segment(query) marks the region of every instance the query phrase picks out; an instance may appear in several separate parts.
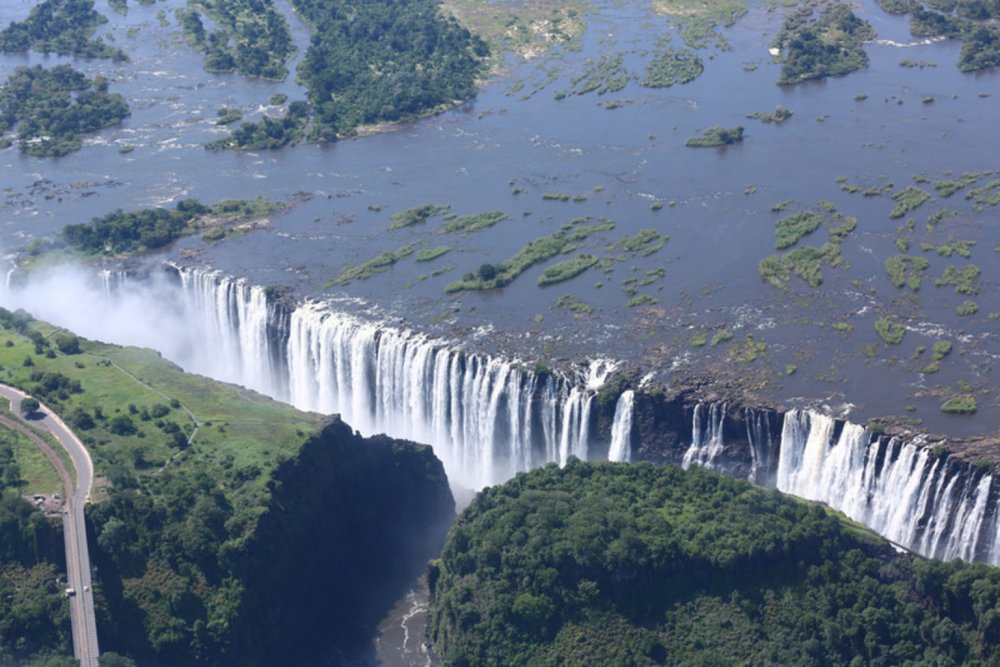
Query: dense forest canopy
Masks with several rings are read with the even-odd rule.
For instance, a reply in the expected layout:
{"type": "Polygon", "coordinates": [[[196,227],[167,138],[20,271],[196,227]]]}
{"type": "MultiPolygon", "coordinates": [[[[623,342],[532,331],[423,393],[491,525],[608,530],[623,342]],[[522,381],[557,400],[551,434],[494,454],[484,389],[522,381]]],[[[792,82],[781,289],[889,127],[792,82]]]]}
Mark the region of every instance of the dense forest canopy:
{"type": "Polygon", "coordinates": [[[452,529],[440,560],[432,563],[430,633],[446,665],[539,665],[758,664],[809,665],[994,664],[1000,655],[1000,571],[990,566],[938,562],[896,553],[887,543],[822,508],[697,468],[689,470],[640,464],[586,464],[572,460],[563,470],[551,465],[479,494],[452,529]]]}
{"type": "Polygon", "coordinates": [[[59,65],[48,70],[41,66],[16,68],[0,88],[0,133],[16,128],[21,152],[40,157],[61,156],[79,149],[83,135],[117,124],[130,114],[129,106],[120,94],[110,93],[107,80],[99,75],[92,80],[68,65],[59,65]]]}
{"type": "Polygon", "coordinates": [[[442,16],[435,0],[394,1],[390,0],[364,0],[355,4],[339,0],[293,0],[294,7],[316,28],[307,54],[299,69],[299,77],[307,84],[319,126],[319,134],[326,138],[352,133],[359,125],[408,119],[473,96],[476,90],[476,80],[484,71],[484,58],[488,53],[487,45],[458,24],[454,18],[442,16]]]}
{"type": "Polygon", "coordinates": [[[56,579],[64,570],[63,539],[56,522],[45,517],[22,498],[24,482],[13,449],[15,434],[0,428],[0,665],[21,665],[25,667],[65,667],[77,664],[68,656],[72,653],[69,638],[69,610],[56,579]]]}
{"type": "Polygon", "coordinates": [[[224,200],[211,205],[206,205],[194,199],[180,200],[173,210],[160,208],[125,211],[117,210],[86,223],[66,225],[61,232],[62,239],[69,248],[92,254],[120,254],[160,248],[182,237],[200,231],[207,220],[228,221],[243,220],[267,215],[278,209],[277,205],[259,197],[252,200],[224,200]]]}
{"type": "Polygon", "coordinates": [[[114,48],[92,37],[97,27],[107,22],[107,18],[95,11],[93,0],[44,0],[32,8],[27,19],[21,22],[12,22],[0,34],[0,52],[19,52],[31,49],[41,52],[97,58],[111,58],[117,62],[127,61],[128,57],[122,49],[114,48]]]}

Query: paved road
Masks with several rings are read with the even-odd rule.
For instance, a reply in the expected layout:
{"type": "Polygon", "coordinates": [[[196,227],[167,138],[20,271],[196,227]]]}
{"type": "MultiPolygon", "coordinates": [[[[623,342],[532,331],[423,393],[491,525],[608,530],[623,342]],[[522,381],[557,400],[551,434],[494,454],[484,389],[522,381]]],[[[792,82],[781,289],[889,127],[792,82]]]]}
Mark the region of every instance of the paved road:
{"type": "MultiPolygon", "coordinates": [[[[75,490],[61,459],[56,457],[56,467],[66,489],[66,503],[63,516],[68,580],[68,586],[77,592],[70,598],[72,630],[75,656],[83,667],[97,667],[99,654],[89,556],[83,506],[89,501],[94,476],[92,460],[84,445],[61,419],[43,404],[40,411],[42,417],[30,420],[31,425],[49,431],[69,453],[76,472],[75,490]]],[[[12,413],[21,415],[20,402],[28,395],[8,385],[0,384],[0,396],[10,399],[12,413]]],[[[46,442],[26,428],[4,418],[4,424],[10,424],[27,435],[52,459],[54,453],[46,442]]]]}

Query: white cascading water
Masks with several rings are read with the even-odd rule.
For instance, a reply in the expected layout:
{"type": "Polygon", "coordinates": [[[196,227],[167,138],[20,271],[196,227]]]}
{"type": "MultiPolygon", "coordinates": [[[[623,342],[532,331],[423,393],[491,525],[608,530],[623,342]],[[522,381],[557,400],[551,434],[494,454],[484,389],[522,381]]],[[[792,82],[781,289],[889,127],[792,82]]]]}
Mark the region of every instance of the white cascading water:
{"type": "Polygon", "coordinates": [[[711,403],[706,410],[705,405],[700,402],[695,406],[692,429],[692,443],[683,456],[682,468],[686,469],[693,464],[710,469],[718,469],[717,459],[724,449],[723,425],[726,407],[726,403],[711,403]]]}
{"type": "Polygon", "coordinates": [[[631,462],[631,452],[632,446],[631,437],[634,397],[634,390],[627,390],[622,393],[617,402],[612,426],[611,441],[608,458],[614,462],[631,462]]]}
{"type": "Polygon", "coordinates": [[[921,444],[874,437],[863,427],[846,421],[838,438],[833,440],[834,419],[813,411],[793,410],[785,414],[776,484],[778,489],[804,498],[825,502],[898,544],[924,555],[948,560],[958,558],[969,561],[981,559],[1000,565],[1000,557],[991,539],[997,528],[984,532],[992,475],[970,475],[968,466],[950,466],[947,460],[921,444]]]}
{"type": "Polygon", "coordinates": [[[612,367],[605,359],[592,363],[584,383],[574,384],[553,374],[538,375],[515,361],[467,353],[421,334],[365,321],[333,310],[323,303],[307,302],[296,307],[288,318],[287,339],[275,346],[274,333],[268,329],[269,310],[265,290],[215,272],[178,268],[189,312],[204,323],[203,351],[191,351],[190,369],[244,385],[293,404],[300,409],[339,414],[363,435],[382,433],[433,444],[451,477],[473,489],[503,481],[518,472],[551,462],[565,463],[571,455],[585,460],[591,456],[590,420],[596,392],[612,367]]]}
{"type": "Polygon", "coordinates": [[[772,453],[776,451],[772,439],[770,422],[766,411],[756,410],[752,408],[744,408],[744,422],[746,426],[748,441],[750,445],[751,467],[748,480],[757,484],[773,484],[770,474],[772,453]]]}

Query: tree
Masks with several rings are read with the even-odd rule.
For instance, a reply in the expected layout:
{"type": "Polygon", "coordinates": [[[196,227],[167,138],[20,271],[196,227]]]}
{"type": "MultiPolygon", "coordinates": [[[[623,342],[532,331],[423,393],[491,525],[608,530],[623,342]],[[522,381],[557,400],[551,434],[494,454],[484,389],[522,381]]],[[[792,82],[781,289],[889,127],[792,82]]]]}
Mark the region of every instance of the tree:
{"type": "Polygon", "coordinates": [[[40,409],[40,405],[39,401],[33,398],[26,398],[21,401],[21,411],[25,416],[30,417],[34,415],[40,409]]]}
{"type": "Polygon", "coordinates": [[[484,281],[489,281],[494,279],[498,273],[497,269],[493,264],[485,263],[478,268],[478,276],[484,281]]]}

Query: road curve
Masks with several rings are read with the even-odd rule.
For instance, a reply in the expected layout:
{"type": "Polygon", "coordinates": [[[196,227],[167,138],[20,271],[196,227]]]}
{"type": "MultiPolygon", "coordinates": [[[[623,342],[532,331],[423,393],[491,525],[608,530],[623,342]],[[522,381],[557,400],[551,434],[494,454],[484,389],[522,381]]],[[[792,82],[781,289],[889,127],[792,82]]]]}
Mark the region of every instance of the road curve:
{"type": "MultiPolygon", "coordinates": [[[[75,595],[69,597],[74,648],[74,654],[82,667],[97,667],[99,653],[88,546],[83,506],[89,501],[94,477],[93,463],[85,446],[61,419],[42,403],[39,417],[29,421],[32,426],[44,429],[53,435],[69,454],[76,472],[76,486],[72,488],[72,482],[60,459],[56,467],[66,488],[66,503],[63,516],[67,569],[68,587],[75,590],[75,595]]],[[[15,388],[0,383],[0,396],[10,399],[11,411],[16,417],[21,415],[20,403],[29,396],[15,388]]],[[[13,425],[26,435],[48,455],[53,453],[47,443],[25,427],[5,419],[3,423],[13,425]]]]}

